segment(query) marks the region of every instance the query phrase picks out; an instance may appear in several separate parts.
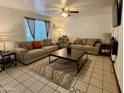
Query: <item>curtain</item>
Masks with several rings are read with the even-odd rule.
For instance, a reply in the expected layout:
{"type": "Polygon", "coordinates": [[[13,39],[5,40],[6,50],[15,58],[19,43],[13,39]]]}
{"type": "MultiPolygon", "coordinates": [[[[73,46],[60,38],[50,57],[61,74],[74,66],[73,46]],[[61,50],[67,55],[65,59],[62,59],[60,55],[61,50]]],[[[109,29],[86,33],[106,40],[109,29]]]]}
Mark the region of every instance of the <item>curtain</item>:
{"type": "Polygon", "coordinates": [[[50,21],[45,21],[46,33],[47,39],[49,37],[49,33],[50,25],[50,21]]]}
{"type": "Polygon", "coordinates": [[[27,17],[27,21],[30,32],[34,40],[35,40],[35,20],[31,19],[28,19],[27,17]]]}

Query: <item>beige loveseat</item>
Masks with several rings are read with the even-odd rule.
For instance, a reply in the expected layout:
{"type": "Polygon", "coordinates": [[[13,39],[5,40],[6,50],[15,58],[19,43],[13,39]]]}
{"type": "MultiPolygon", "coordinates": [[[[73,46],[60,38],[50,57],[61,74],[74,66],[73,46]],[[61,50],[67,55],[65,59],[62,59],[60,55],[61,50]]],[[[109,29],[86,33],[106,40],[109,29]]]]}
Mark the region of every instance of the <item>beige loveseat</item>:
{"type": "Polygon", "coordinates": [[[38,41],[39,42],[44,46],[42,48],[38,49],[33,49],[32,42],[31,41],[17,42],[16,41],[15,47],[16,47],[14,51],[16,52],[17,57],[17,61],[18,61],[24,64],[25,65],[27,65],[44,57],[48,56],[49,53],[58,49],[58,46],[56,44],[52,44],[52,40],[50,39],[44,39],[46,40],[38,41]]]}
{"type": "Polygon", "coordinates": [[[101,40],[99,39],[85,38],[77,38],[71,46],[73,48],[86,50],[88,52],[86,53],[93,54],[99,54],[100,49],[101,45],[101,40]]]}

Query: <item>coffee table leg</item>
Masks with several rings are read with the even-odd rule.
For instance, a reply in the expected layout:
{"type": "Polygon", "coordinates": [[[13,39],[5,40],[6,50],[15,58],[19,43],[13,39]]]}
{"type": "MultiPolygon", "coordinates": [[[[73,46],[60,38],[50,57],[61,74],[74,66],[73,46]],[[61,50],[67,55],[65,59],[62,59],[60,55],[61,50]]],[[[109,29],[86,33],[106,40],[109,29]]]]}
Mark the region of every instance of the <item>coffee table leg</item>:
{"type": "Polygon", "coordinates": [[[77,61],[77,73],[79,73],[79,61],[77,61]]]}
{"type": "Polygon", "coordinates": [[[49,56],[49,65],[50,63],[50,54],[49,56]]]}
{"type": "Polygon", "coordinates": [[[13,56],[15,56],[14,60],[15,64],[13,65],[17,66],[16,54],[13,56]]]}
{"type": "Polygon", "coordinates": [[[77,73],[79,73],[82,67],[85,63],[87,61],[88,55],[86,51],[86,59],[84,63],[83,62],[79,68],[79,61],[75,62],[77,63],[77,73]]]}

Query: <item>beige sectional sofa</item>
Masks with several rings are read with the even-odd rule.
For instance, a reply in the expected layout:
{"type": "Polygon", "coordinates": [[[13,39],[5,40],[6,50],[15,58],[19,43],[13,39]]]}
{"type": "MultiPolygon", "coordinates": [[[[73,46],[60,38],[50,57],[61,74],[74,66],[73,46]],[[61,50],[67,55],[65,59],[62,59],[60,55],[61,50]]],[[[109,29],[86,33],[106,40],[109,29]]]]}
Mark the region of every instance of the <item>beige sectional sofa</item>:
{"type": "Polygon", "coordinates": [[[51,39],[44,39],[46,40],[38,41],[39,42],[44,46],[42,48],[38,49],[33,49],[32,44],[32,42],[28,41],[20,42],[16,42],[15,46],[15,50],[14,50],[16,53],[17,57],[17,61],[18,61],[24,64],[25,65],[27,65],[31,63],[44,57],[48,56],[49,53],[58,49],[58,46],[55,44],[53,44],[51,39]]]}
{"type": "Polygon", "coordinates": [[[101,44],[101,40],[99,39],[85,38],[77,38],[71,46],[73,48],[86,50],[88,52],[86,53],[93,54],[97,54],[98,55],[100,50],[101,44]]]}

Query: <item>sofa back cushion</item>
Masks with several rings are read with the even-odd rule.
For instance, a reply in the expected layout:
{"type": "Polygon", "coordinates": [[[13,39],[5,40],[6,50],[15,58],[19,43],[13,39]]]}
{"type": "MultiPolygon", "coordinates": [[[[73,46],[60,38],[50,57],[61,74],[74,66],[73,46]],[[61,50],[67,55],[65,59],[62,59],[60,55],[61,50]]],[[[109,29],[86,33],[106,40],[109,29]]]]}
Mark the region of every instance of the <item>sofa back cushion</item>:
{"type": "Polygon", "coordinates": [[[52,45],[52,39],[44,39],[44,46],[48,46],[52,45]]]}
{"type": "Polygon", "coordinates": [[[21,43],[25,46],[25,48],[29,50],[33,49],[32,45],[32,41],[25,41],[21,43]]]}
{"type": "Polygon", "coordinates": [[[94,46],[96,45],[94,44],[101,43],[101,39],[95,39],[87,38],[87,45],[94,46]]]}
{"type": "Polygon", "coordinates": [[[32,41],[22,41],[20,42],[16,42],[16,43],[15,47],[18,48],[24,48],[28,50],[29,50],[33,49],[32,45],[32,41]]]}
{"type": "Polygon", "coordinates": [[[69,42],[69,38],[67,37],[63,37],[63,42],[64,44],[68,44],[69,42]]]}
{"type": "Polygon", "coordinates": [[[25,48],[26,50],[26,47],[21,43],[23,42],[15,42],[15,48],[25,48]]]}
{"type": "Polygon", "coordinates": [[[68,44],[69,42],[69,38],[67,36],[63,36],[58,38],[58,43],[61,44],[68,44]]]}
{"type": "Polygon", "coordinates": [[[43,47],[40,41],[36,41],[32,42],[33,49],[39,49],[43,47]]]}
{"type": "Polygon", "coordinates": [[[84,44],[85,46],[87,42],[86,38],[81,38],[83,46],[84,44]]]}
{"type": "Polygon", "coordinates": [[[87,45],[93,46],[96,41],[96,39],[87,39],[87,45]]]}
{"type": "Polygon", "coordinates": [[[45,46],[44,41],[45,40],[41,40],[39,41],[43,47],[45,46]]]}
{"type": "Polygon", "coordinates": [[[81,39],[79,38],[77,38],[74,42],[74,44],[77,44],[82,45],[83,43],[81,39]]]}

